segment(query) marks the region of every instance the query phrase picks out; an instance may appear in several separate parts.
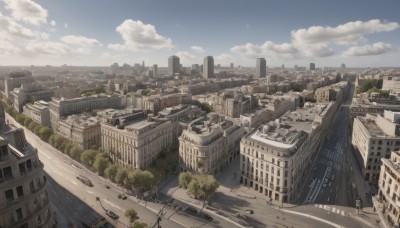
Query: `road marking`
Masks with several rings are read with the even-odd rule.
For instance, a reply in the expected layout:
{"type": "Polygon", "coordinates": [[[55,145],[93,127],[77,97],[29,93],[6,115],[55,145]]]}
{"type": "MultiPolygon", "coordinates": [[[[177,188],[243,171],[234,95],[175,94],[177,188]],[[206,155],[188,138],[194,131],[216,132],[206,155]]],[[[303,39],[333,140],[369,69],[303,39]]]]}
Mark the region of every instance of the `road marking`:
{"type": "Polygon", "coordinates": [[[118,210],[123,211],[124,211],[122,208],[117,205],[106,199],[103,199],[104,202],[109,204],[111,206],[118,209],[118,210]]]}
{"type": "Polygon", "coordinates": [[[93,194],[95,192],[89,191],[85,189],[86,192],[90,194],[93,194]]]}
{"type": "Polygon", "coordinates": [[[343,212],[342,210],[342,215],[345,216],[344,210],[343,212]]]}
{"type": "Polygon", "coordinates": [[[337,228],[342,228],[344,227],[340,225],[329,221],[312,215],[307,214],[294,211],[287,210],[283,210],[281,211],[285,211],[285,212],[299,215],[310,218],[311,219],[317,220],[325,223],[337,228]]]}
{"type": "Polygon", "coordinates": [[[336,208],[332,208],[332,212],[335,213],[336,212],[336,208]]]}
{"type": "Polygon", "coordinates": [[[41,151],[40,155],[44,155],[46,157],[50,160],[53,160],[52,157],[48,156],[46,153],[42,152],[41,151]]]}

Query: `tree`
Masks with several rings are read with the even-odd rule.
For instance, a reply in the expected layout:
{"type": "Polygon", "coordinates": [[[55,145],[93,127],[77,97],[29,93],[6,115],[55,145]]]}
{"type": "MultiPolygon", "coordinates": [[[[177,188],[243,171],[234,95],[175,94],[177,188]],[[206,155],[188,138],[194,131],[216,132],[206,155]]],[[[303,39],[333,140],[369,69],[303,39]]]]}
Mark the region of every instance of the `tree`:
{"type": "Polygon", "coordinates": [[[89,149],[84,151],[83,151],[81,155],[80,156],[80,160],[85,164],[92,166],[95,160],[96,156],[98,153],[98,152],[94,150],[89,149]]]}
{"type": "Polygon", "coordinates": [[[74,145],[73,145],[70,150],[69,153],[70,157],[74,159],[76,159],[80,158],[80,156],[82,152],[80,148],[78,146],[74,145]]]}
{"type": "Polygon", "coordinates": [[[22,114],[17,114],[16,117],[17,122],[21,124],[24,124],[25,119],[26,121],[26,116],[22,114]]]}
{"type": "Polygon", "coordinates": [[[213,107],[208,104],[209,103],[204,102],[202,103],[200,108],[207,113],[211,112],[213,111],[213,107]]]}
{"type": "Polygon", "coordinates": [[[130,223],[134,222],[137,218],[137,213],[132,207],[131,209],[127,209],[125,213],[125,217],[127,217],[130,223]]]}
{"type": "Polygon", "coordinates": [[[127,171],[126,169],[122,167],[118,167],[115,177],[115,179],[117,183],[118,184],[122,185],[123,184],[125,179],[127,176],[127,171]]]}
{"type": "Polygon", "coordinates": [[[134,221],[136,222],[131,223],[131,228],[146,228],[147,226],[147,224],[146,223],[142,223],[138,221],[134,221]]]}
{"type": "Polygon", "coordinates": [[[29,117],[27,117],[24,122],[24,126],[26,127],[30,126],[29,125],[33,120],[29,117]]]}
{"type": "Polygon", "coordinates": [[[203,206],[201,210],[204,208],[206,201],[211,195],[215,193],[215,192],[219,186],[219,185],[214,176],[210,175],[195,175],[191,181],[188,186],[187,191],[195,196],[195,198],[202,198],[203,200],[203,206]]]}
{"type": "Polygon", "coordinates": [[[28,128],[32,131],[33,131],[35,127],[39,125],[38,123],[32,121],[29,125],[28,128]]]}
{"type": "Polygon", "coordinates": [[[36,135],[39,135],[39,132],[42,127],[39,123],[38,126],[37,124],[33,130],[36,135]]]}
{"type": "Polygon", "coordinates": [[[192,174],[188,172],[181,172],[179,176],[179,183],[180,187],[185,188],[183,189],[187,189],[190,182],[191,182],[192,178],[192,174]]]}
{"type": "Polygon", "coordinates": [[[94,161],[93,168],[95,168],[95,169],[100,176],[103,176],[104,174],[104,172],[107,167],[109,162],[106,158],[102,157],[96,157],[96,160],[94,161]]]}
{"type": "Polygon", "coordinates": [[[38,133],[40,138],[45,141],[47,142],[49,138],[53,133],[53,130],[50,128],[46,126],[45,127],[41,127],[38,133]]]}
{"type": "Polygon", "coordinates": [[[105,170],[105,177],[106,177],[112,180],[113,181],[115,181],[115,177],[118,169],[118,165],[116,164],[112,164],[108,166],[105,170]]]}

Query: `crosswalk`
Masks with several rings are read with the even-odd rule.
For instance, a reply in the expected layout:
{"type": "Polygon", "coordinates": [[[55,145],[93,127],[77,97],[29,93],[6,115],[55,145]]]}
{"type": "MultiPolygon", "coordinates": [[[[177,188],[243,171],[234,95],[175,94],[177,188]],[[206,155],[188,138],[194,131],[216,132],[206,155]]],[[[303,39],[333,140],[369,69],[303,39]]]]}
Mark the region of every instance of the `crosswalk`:
{"type": "Polygon", "coordinates": [[[344,216],[349,216],[349,213],[332,206],[330,206],[319,204],[315,204],[314,206],[327,211],[338,214],[344,216]]]}

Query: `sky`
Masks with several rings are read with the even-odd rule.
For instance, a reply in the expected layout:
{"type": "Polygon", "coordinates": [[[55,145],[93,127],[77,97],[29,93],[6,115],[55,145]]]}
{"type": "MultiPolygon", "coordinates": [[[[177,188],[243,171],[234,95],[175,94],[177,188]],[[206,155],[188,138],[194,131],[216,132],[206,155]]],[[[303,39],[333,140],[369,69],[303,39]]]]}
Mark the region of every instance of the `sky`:
{"type": "Polygon", "coordinates": [[[311,62],[315,62],[317,67],[339,67],[343,62],[349,67],[399,67],[400,53],[400,1],[396,0],[375,1],[371,0],[357,1],[353,0],[304,0],[300,1],[280,0],[150,0],[0,0],[0,65],[43,65],[108,66],[116,62],[120,64],[127,63],[131,65],[145,61],[146,67],[157,63],[159,67],[167,66],[168,56],[177,55],[184,67],[197,63],[201,65],[205,56],[213,55],[215,64],[226,66],[233,62],[235,66],[254,66],[258,57],[266,58],[268,67],[279,67],[284,63],[286,67],[307,66],[311,62]]]}

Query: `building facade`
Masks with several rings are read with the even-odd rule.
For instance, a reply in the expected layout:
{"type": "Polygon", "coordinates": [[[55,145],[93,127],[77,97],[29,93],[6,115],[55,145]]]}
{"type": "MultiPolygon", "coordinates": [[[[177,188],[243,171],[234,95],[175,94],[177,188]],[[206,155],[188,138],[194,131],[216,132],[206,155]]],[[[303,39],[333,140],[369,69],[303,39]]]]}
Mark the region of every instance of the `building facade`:
{"type": "Polygon", "coordinates": [[[212,56],[208,56],[204,58],[203,69],[203,76],[205,79],[214,78],[214,60],[212,56]]]}
{"type": "Polygon", "coordinates": [[[328,132],[336,112],[334,101],[328,104],[316,105],[308,103],[302,108],[298,108],[296,111],[287,113],[280,118],[270,122],[247,134],[242,140],[240,144],[240,183],[251,188],[260,193],[265,195],[268,200],[273,200],[279,202],[289,202],[295,199],[297,191],[304,183],[305,175],[309,170],[310,164],[313,158],[319,150],[328,132]]]}
{"type": "Polygon", "coordinates": [[[151,165],[154,160],[158,157],[159,153],[171,147],[173,140],[171,132],[172,124],[170,120],[160,118],[156,119],[149,115],[148,119],[132,123],[128,123],[124,126],[118,126],[112,125],[106,117],[101,124],[102,149],[110,156],[114,163],[118,164],[124,167],[139,169],[143,169],[151,165]]]}
{"type": "Polygon", "coordinates": [[[44,126],[48,126],[49,127],[51,126],[50,117],[50,113],[48,103],[44,101],[37,101],[33,103],[35,104],[26,104],[23,108],[23,113],[34,121],[44,126]]]}
{"type": "MultiPolygon", "coordinates": [[[[390,158],[382,158],[382,164],[380,172],[379,181],[379,187],[378,196],[379,202],[383,204],[383,208],[377,210],[383,210],[384,218],[394,227],[400,223],[400,201],[399,197],[400,177],[400,151],[395,151],[391,153],[390,158]]],[[[380,205],[374,201],[374,208],[376,209],[380,207],[380,205]]]]}
{"type": "Polygon", "coordinates": [[[168,59],[168,75],[171,76],[175,75],[175,74],[180,72],[180,61],[179,57],[175,56],[170,56],[168,59]]]}
{"type": "Polygon", "coordinates": [[[265,58],[257,58],[256,63],[256,71],[255,78],[265,78],[266,76],[266,62],[265,58]]]}
{"type": "Polygon", "coordinates": [[[187,129],[183,130],[182,134],[179,138],[179,163],[181,172],[192,171],[192,172],[208,174],[215,174],[221,171],[230,164],[239,153],[239,149],[240,141],[245,132],[243,128],[234,124],[215,113],[210,113],[205,117],[201,117],[191,122],[187,129]]]}
{"type": "Polygon", "coordinates": [[[28,71],[24,71],[20,72],[11,72],[5,80],[5,96],[6,94],[7,98],[10,98],[10,93],[16,88],[20,87],[22,83],[30,83],[34,82],[34,80],[32,76],[32,73],[28,71]]]}
{"type": "Polygon", "coordinates": [[[352,144],[356,152],[357,157],[362,169],[364,179],[372,183],[378,183],[381,163],[381,158],[390,158],[390,152],[400,150],[400,143],[399,126],[397,122],[400,118],[400,113],[396,113],[388,111],[384,111],[384,116],[368,114],[364,117],[359,116],[354,119],[352,138],[352,144]]]}

